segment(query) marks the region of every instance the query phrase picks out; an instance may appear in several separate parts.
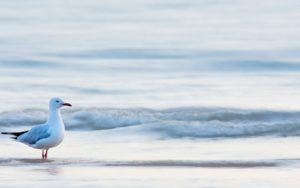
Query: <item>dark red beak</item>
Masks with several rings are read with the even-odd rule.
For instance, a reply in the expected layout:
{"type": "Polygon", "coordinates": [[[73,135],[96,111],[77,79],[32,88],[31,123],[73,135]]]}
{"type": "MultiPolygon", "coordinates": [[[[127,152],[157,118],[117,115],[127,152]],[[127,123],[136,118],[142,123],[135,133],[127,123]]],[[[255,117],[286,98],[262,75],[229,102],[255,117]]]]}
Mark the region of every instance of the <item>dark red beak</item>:
{"type": "Polygon", "coordinates": [[[63,106],[67,106],[71,107],[73,106],[69,103],[63,103],[63,106]]]}

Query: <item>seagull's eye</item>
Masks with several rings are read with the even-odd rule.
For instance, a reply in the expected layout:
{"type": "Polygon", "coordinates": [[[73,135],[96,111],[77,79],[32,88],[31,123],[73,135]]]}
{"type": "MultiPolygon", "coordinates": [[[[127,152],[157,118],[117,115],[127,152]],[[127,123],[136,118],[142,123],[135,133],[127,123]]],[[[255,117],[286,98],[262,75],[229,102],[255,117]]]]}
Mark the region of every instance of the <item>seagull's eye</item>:
{"type": "Polygon", "coordinates": [[[57,103],[60,103],[58,102],[60,101],[56,100],[57,103]]]}

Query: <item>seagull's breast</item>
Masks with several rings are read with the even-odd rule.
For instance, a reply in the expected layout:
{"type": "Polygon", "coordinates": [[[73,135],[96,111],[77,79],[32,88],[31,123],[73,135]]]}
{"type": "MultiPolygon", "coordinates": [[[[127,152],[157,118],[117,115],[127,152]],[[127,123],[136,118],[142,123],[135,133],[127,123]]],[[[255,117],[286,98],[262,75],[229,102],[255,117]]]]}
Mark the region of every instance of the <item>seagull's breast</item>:
{"type": "Polygon", "coordinates": [[[63,129],[58,130],[54,129],[52,130],[51,131],[49,139],[51,140],[53,146],[51,147],[54,147],[58,145],[63,141],[65,133],[65,130],[63,129]]]}

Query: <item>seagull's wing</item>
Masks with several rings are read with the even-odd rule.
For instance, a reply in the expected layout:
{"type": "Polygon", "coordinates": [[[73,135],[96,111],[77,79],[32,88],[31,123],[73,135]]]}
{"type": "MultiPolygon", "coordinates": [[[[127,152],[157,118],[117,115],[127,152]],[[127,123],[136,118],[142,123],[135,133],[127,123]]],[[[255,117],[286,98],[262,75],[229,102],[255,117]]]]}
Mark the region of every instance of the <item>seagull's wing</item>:
{"type": "Polygon", "coordinates": [[[26,144],[27,144],[31,145],[36,143],[37,142],[42,139],[48,138],[50,135],[49,131],[49,126],[47,124],[43,124],[32,128],[32,129],[27,132],[23,134],[18,137],[17,136],[17,140],[26,144]]]}

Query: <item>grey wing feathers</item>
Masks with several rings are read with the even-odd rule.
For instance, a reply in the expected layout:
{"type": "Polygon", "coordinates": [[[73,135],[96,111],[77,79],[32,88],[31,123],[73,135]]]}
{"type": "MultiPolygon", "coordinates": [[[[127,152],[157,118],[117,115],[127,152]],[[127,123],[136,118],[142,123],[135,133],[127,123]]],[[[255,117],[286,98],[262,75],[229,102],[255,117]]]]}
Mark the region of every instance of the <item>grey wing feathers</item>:
{"type": "Polygon", "coordinates": [[[48,131],[48,125],[47,127],[44,123],[43,125],[41,125],[34,127],[26,133],[19,136],[17,139],[18,140],[24,143],[30,144],[34,144],[40,140],[46,138],[50,136],[50,133],[48,131]]]}

